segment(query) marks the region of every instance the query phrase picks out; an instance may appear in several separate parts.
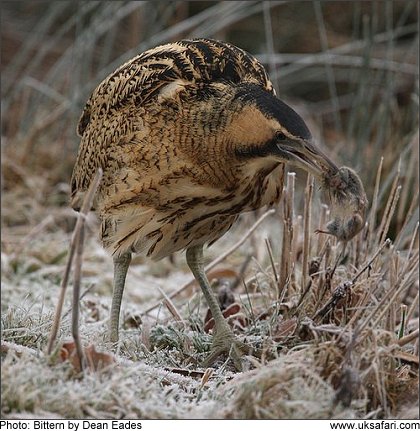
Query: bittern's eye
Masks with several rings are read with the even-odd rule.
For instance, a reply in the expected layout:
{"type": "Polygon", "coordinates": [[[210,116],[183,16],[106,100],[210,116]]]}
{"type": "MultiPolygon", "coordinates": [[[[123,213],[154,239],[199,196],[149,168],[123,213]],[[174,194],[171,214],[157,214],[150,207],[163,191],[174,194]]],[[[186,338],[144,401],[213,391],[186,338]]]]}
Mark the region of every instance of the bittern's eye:
{"type": "Polygon", "coordinates": [[[277,131],[275,137],[276,135],[276,139],[280,141],[283,141],[287,139],[286,135],[282,132],[281,131],[277,131]]]}

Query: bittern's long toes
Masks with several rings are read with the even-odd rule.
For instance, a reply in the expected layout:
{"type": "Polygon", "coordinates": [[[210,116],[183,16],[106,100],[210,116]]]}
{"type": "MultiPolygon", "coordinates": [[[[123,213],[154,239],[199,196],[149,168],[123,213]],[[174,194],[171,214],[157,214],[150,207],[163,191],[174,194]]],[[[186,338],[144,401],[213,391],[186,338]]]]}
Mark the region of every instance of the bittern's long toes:
{"type": "Polygon", "coordinates": [[[204,367],[207,367],[213,364],[217,358],[223,354],[228,354],[238,372],[243,370],[242,356],[252,353],[252,348],[246,344],[237,339],[229,327],[222,330],[217,331],[214,337],[210,353],[205,360],[200,364],[204,367]]]}

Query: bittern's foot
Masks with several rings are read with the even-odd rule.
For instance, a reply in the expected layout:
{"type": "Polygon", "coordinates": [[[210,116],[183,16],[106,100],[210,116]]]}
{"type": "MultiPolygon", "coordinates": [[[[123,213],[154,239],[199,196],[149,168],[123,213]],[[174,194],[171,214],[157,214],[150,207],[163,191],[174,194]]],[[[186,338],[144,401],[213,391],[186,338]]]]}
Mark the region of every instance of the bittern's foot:
{"type": "Polygon", "coordinates": [[[237,339],[230,328],[226,324],[226,327],[219,328],[214,336],[210,353],[205,360],[200,364],[204,367],[207,367],[214,363],[214,362],[221,354],[227,353],[232,360],[235,367],[238,371],[242,371],[243,367],[241,357],[250,353],[251,353],[252,349],[251,347],[237,339]]]}

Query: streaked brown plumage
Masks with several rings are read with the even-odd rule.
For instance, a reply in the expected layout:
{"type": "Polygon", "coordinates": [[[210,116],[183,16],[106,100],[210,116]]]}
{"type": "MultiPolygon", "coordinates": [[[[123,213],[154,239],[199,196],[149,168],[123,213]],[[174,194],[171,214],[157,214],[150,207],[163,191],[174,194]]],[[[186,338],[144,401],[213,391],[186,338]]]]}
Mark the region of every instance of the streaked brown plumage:
{"type": "Polygon", "coordinates": [[[222,352],[234,348],[232,356],[237,366],[244,346],[236,340],[223,318],[203,271],[202,262],[202,245],[213,243],[229,229],[240,213],[278,202],[282,191],[284,163],[295,164],[313,173],[334,192],[336,188],[327,180],[338,174],[338,168],[311,143],[311,135],[302,119],[289,107],[278,99],[263,67],[257,60],[242,50],[229,44],[207,39],[196,39],[167,44],[142,53],[119,68],[99,85],[88,100],[78,126],[81,143],[71,182],[72,206],[77,209],[81,198],[98,168],[102,167],[104,175],[97,194],[95,206],[102,222],[101,236],[105,247],[113,254],[115,267],[114,292],[111,320],[111,340],[117,341],[119,312],[124,283],[132,252],[144,253],[156,260],[177,251],[187,249],[187,260],[204,293],[216,322],[216,333],[209,363],[222,352]]]}

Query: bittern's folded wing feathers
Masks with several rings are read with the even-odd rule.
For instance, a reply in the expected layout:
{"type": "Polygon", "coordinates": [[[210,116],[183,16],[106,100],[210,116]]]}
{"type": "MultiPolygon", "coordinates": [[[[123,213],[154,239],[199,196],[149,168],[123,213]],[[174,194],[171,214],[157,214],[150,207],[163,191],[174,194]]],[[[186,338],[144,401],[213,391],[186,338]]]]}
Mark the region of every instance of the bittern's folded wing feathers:
{"type": "Polygon", "coordinates": [[[88,186],[99,165],[104,171],[104,176],[107,176],[107,166],[112,158],[111,147],[127,141],[133,133],[133,128],[141,126],[142,110],[152,105],[161,103],[164,99],[173,95],[184,85],[202,85],[206,83],[229,82],[238,84],[246,82],[255,83],[270,92],[274,92],[272,84],[267,75],[263,66],[253,57],[241,49],[229,44],[207,39],[181,40],[148,50],[124,64],[106,78],[94,91],[87,102],[79,122],[77,130],[82,139],[71,182],[72,194],[72,207],[77,209],[81,197],[88,186]]]}
{"type": "Polygon", "coordinates": [[[195,39],[181,41],[160,46],[140,54],[121,66],[101,83],[92,94],[87,103],[78,126],[78,132],[81,137],[94,112],[98,110],[106,111],[119,109],[134,100],[137,106],[143,105],[157,95],[162,87],[176,80],[192,83],[227,81],[234,83],[249,82],[257,83],[273,93],[273,86],[267,75],[263,66],[253,57],[241,49],[230,44],[206,39],[195,39]]]}

